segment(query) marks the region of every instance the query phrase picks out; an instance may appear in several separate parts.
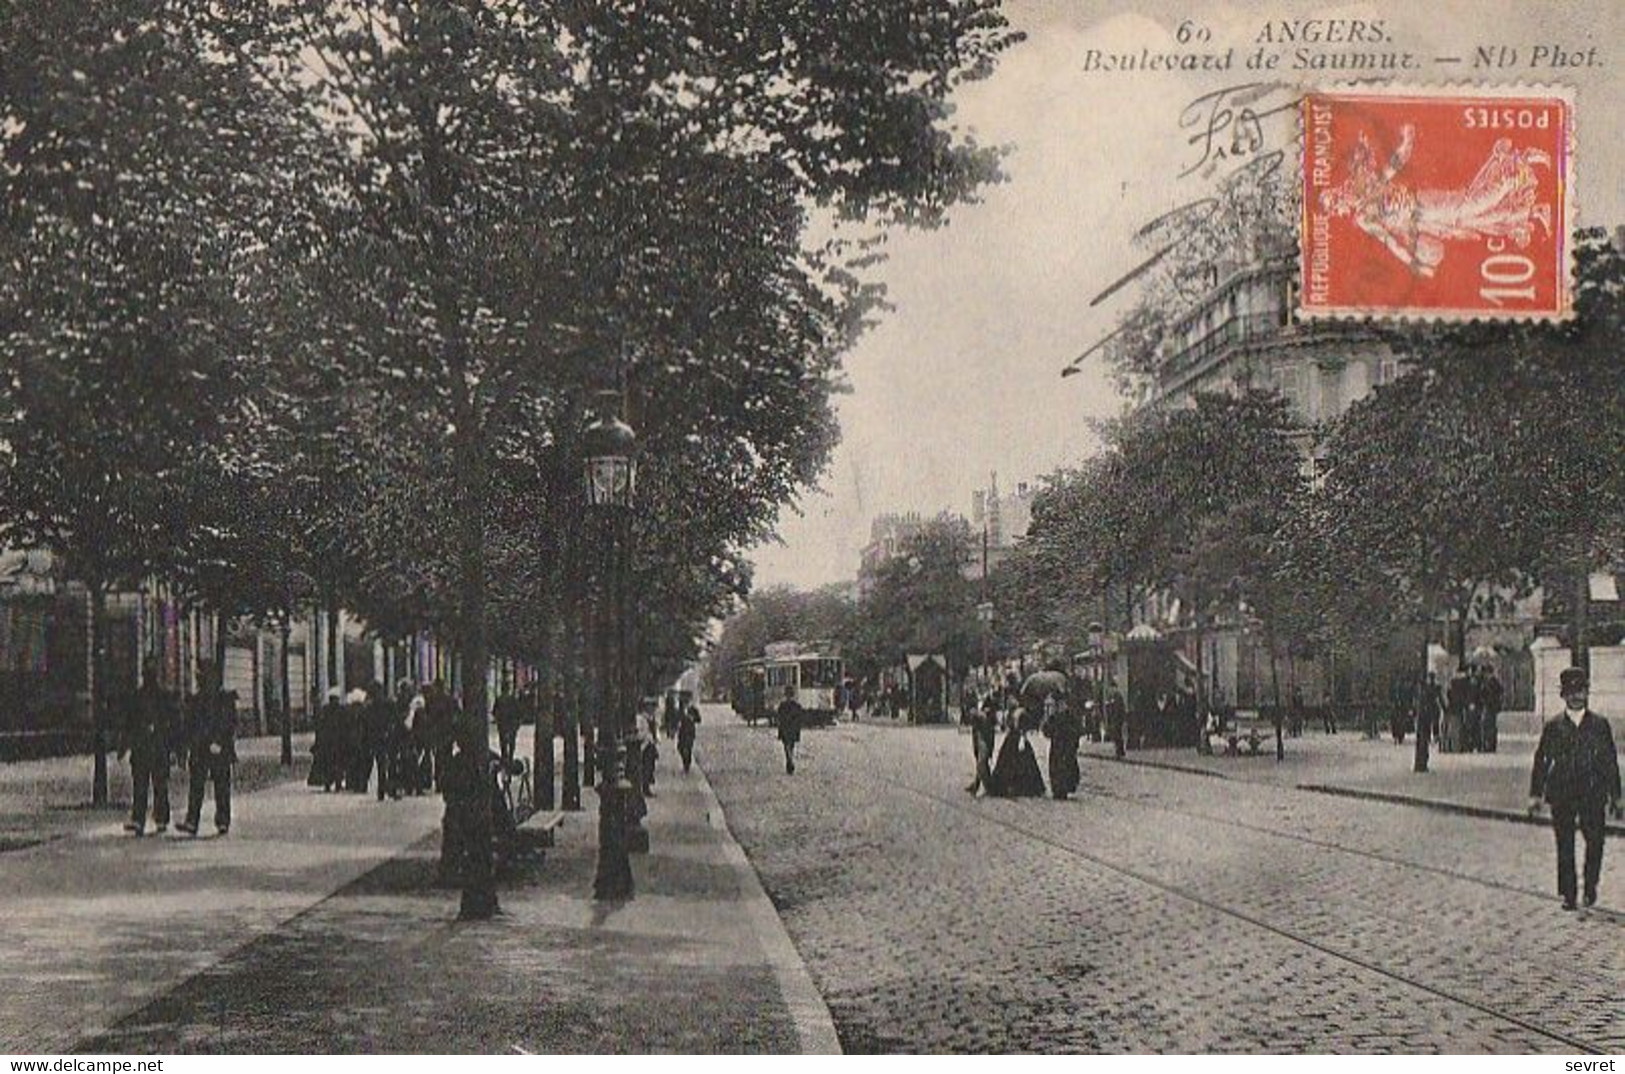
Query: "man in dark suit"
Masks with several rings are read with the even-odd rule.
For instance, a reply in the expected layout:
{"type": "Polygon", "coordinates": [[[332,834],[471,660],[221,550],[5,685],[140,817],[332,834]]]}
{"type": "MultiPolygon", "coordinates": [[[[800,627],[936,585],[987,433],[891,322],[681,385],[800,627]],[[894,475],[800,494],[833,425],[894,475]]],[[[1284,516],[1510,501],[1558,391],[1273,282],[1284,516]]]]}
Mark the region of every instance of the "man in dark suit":
{"type": "Polygon", "coordinates": [[[776,716],[778,738],[782,743],[785,755],[786,773],[793,774],[795,770],[794,752],[799,741],[804,712],[795,697],[795,686],[787,685],[784,692],[784,699],[778,706],[776,716]]]}
{"type": "Polygon", "coordinates": [[[1577,827],[1585,838],[1584,901],[1588,907],[1596,902],[1606,830],[1605,805],[1617,818],[1621,816],[1621,779],[1616,751],[1608,721],[1588,708],[1588,674],[1583,668],[1568,668],[1561,673],[1560,690],[1565,702],[1565,713],[1545,723],[1535,756],[1530,784],[1530,813],[1537,812],[1543,802],[1550,805],[1557,846],[1558,887],[1565,911],[1576,909],[1575,836],[1577,827]]]}
{"type": "Polygon", "coordinates": [[[972,708],[971,717],[971,733],[976,776],[966,789],[968,793],[984,797],[990,793],[991,769],[1000,709],[996,690],[989,690],[979,707],[972,708]]]}
{"type": "Polygon", "coordinates": [[[1414,695],[1414,716],[1413,721],[1416,735],[1413,770],[1419,773],[1428,772],[1432,739],[1439,729],[1444,709],[1444,700],[1434,672],[1428,671],[1423,676],[1414,695]]]}
{"type": "Polygon", "coordinates": [[[221,690],[218,670],[211,662],[199,662],[199,691],[189,699],[187,742],[190,750],[190,784],[186,817],[175,829],[187,835],[197,835],[206,785],[212,781],[215,795],[215,825],[219,835],[227,834],[231,821],[231,788],[232,766],[235,762],[235,717],[236,693],[221,690]]]}
{"type": "Polygon", "coordinates": [[[1504,703],[1505,693],[1504,688],[1492,665],[1484,664],[1479,685],[1481,709],[1480,746],[1484,752],[1496,752],[1498,745],[1498,717],[1504,703]]]}
{"type": "Polygon", "coordinates": [[[1121,758],[1125,756],[1128,730],[1126,705],[1122,694],[1113,678],[1107,678],[1104,699],[1104,718],[1108,734],[1114,745],[1115,756],[1121,758]]]}
{"type": "Polygon", "coordinates": [[[176,731],[178,705],[174,695],[161,687],[157,660],[150,657],[144,662],[143,682],[134,695],[127,740],[133,787],[131,816],[124,826],[126,831],[138,836],[144,833],[150,790],[156,831],[162,833],[168,828],[171,817],[168,785],[169,761],[176,731]]]}

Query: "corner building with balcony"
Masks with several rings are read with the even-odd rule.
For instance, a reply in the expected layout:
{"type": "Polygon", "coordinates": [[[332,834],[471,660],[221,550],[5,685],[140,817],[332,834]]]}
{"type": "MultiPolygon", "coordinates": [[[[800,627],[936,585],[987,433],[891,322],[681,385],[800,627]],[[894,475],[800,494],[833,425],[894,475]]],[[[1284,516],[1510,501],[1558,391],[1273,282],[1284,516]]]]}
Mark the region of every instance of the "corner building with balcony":
{"type": "MultiPolygon", "coordinates": [[[[1211,267],[1204,296],[1172,323],[1154,363],[1155,372],[1142,385],[1141,406],[1160,409],[1191,407],[1199,393],[1224,393],[1250,388],[1278,391],[1306,428],[1333,421],[1376,387],[1398,378],[1403,360],[1379,335],[1361,322],[1295,322],[1298,282],[1295,261],[1284,257],[1230,268],[1211,267]]],[[[1282,645],[1274,664],[1260,634],[1237,618],[1208,631],[1201,662],[1210,695],[1218,703],[1253,710],[1299,690],[1309,707],[1335,702],[1344,708],[1384,704],[1391,675],[1403,673],[1422,638],[1395,639],[1390,651],[1330,659],[1282,645]]],[[[1197,667],[1194,636],[1178,603],[1165,593],[1145,599],[1135,618],[1156,628],[1171,649],[1178,677],[1189,680],[1197,667]]],[[[1305,469],[1312,479],[1317,466],[1309,436],[1302,443],[1305,469]]]]}
{"type": "Polygon", "coordinates": [[[1148,381],[1144,404],[1162,409],[1191,406],[1197,393],[1230,391],[1249,387],[1279,390],[1306,426],[1334,420],[1371,390],[1398,377],[1402,360],[1377,334],[1359,322],[1294,322],[1292,312],[1296,306],[1298,282],[1294,262],[1280,259],[1221,273],[1216,269],[1210,272],[1210,289],[1194,308],[1175,321],[1161,348],[1155,376],[1148,381]]]}

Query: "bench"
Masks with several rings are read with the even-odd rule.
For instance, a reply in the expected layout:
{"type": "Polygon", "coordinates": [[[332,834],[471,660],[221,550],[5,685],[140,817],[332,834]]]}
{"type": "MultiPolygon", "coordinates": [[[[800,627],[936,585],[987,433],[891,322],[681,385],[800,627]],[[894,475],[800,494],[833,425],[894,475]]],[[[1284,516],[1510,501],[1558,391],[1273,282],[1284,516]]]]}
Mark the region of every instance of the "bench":
{"type": "Polygon", "coordinates": [[[1264,739],[1256,728],[1239,729],[1230,728],[1222,733],[1210,732],[1209,739],[1216,737],[1221,738],[1225,744],[1224,756],[1241,756],[1244,747],[1248,756],[1260,756],[1263,749],[1264,739]]]}
{"type": "Polygon", "coordinates": [[[547,847],[554,846],[555,832],[562,824],[566,815],[563,811],[544,812],[534,813],[519,826],[520,831],[539,835],[541,845],[547,847]]]}

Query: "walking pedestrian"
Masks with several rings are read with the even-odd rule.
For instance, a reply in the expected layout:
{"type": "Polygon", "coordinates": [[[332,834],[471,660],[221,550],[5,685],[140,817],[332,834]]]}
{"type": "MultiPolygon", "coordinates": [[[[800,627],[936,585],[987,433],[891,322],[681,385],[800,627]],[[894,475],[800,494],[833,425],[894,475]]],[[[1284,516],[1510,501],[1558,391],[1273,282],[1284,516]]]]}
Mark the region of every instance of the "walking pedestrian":
{"type": "Polygon", "coordinates": [[[1478,665],[1470,665],[1467,669],[1467,700],[1464,730],[1465,747],[1468,752],[1480,752],[1483,748],[1483,735],[1482,731],[1483,717],[1482,671],[1478,665]]]}
{"type": "Polygon", "coordinates": [[[990,794],[1000,797],[1042,797],[1045,793],[1043,778],[1030,743],[1026,736],[1026,714],[1019,704],[1015,693],[1008,693],[1006,697],[1005,728],[1006,734],[993,768],[990,794]]]}
{"type": "Polygon", "coordinates": [[[412,706],[416,690],[411,682],[404,680],[397,684],[396,695],[390,707],[391,791],[392,797],[399,798],[406,794],[418,795],[419,758],[411,737],[412,706]]]}
{"type": "Polygon", "coordinates": [[[638,725],[640,747],[637,760],[641,788],[644,797],[652,797],[658,757],[658,724],[657,701],[652,698],[646,698],[641,702],[638,725]]]}
{"type": "Polygon", "coordinates": [[[1390,732],[1395,745],[1402,745],[1410,729],[1412,710],[1411,688],[1403,677],[1395,675],[1391,681],[1389,692],[1389,716],[1390,732]]]}
{"type": "Polygon", "coordinates": [[[1416,737],[1413,770],[1419,774],[1429,771],[1430,746],[1444,716],[1444,699],[1435,673],[1430,671],[1425,673],[1418,685],[1414,699],[1414,721],[1416,737]]]}
{"type": "Polygon", "coordinates": [[[427,687],[413,687],[407,702],[407,710],[404,718],[408,733],[407,741],[412,767],[412,793],[419,796],[429,793],[433,786],[433,751],[427,714],[428,708],[427,687]]]}
{"type": "Polygon", "coordinates": [[[357,686],[348,693],[344,707],[346,763],[344,775],[346,791],[365,795],[369,787],[373,764],[373,756],[369,732],[369,695],[367,690],[357,686]]]}
{"type": "Polygon", "coordinates": [[[395,708],[382,684],[375,682],[368,687],[369,698],[366,709],[367,736],[372,765],[376,772],[376,799],[381,802],[387,796],[400,797],[396,785],[397,775],[394,769],[396,716],[395,708]]]}
{"type": "Polygon", "coordinates": [[[1463,752],[1469,748],[1467,726],[1471,696],[1471,685],[1464,666],[1458,666],[1452,675],[1446,689],[1445,696],[1444,729],[1440,741],[1441,752],[1463,752]]]}
{"type": "Polygon", "coordinates": [[[1560,688],[1566,711],[1545,724],[1535,756],[1530,781],[1530,813],[1537,813],[1544,803],[1550,806],[1557,847],[1557,883],[1564,910],[1576,910],[1575,835],[1578,829],[1585,841],[1583,901],[1588,908],[1596,903],[1606,832],[1605,806],[1617,820],[1625,816],[1621,807],[1621,779],[1616,749],[1608,721],[1588,708],[1589,680],[1585,668],[1571,668],[1561,671],[1560,688]]]}
{"type": "Polygon", "coordinates": [[[138,837],[144,834],[150,793],[155,831],[161,833],[167,830],[171,817],[168,783],[170,760],[178,725],[177,698],[160,684],[158,660],[150,657],[144,662],[143,681],[134,694],[127,732],[126,747],[129,754],[133,787],[131,814],[123,829],[138,837]]]}
{"type": "Polygon", "coordinates": [[[210,661],[199,663],[199,690],[189,699],[186,741],[190,755],[190,785],[185,819],[175,827],[178,832],[195,836],[198,831],[205,791],[209,783],[213,784],[215,803],[214,821],[217,833],[222,836],[228,833],[231,822],[231,792],[232,766],[235,762],[235,717],[236,693],[221,690],[218,671],[210,661]]]}
{"type": "Polygon", "coordinates": [[[434,790],[440,791],[453,753],[460,707],[446,688],[443,680],[435,679],[425,692],[425,703],[422,715],[425,725],[425,742],[432,762],[434,790]]]}
{"type": "Polygon", "coordinates": [[[996,693],[990,690],[972,714],[971,730],[975,773],[972,783],[966,788],[967,792],[980,797],[992,793],[992,778],[991,769],[998,725],[999,703],[996,693]]]}
{"type": "Polygon", "coordinates": [[[1480,744],[1484,752],[1495,753],[1498,748],[1498,717],[1504,703],[1504,688],[1492,665],[1486,664],[1481,666],[1483,671],[1480,683],[1481,724],[1480,733],[1480,744]]]}
{"type": "Polygon", "coordinates": [[[1118,689],[1114,678],[1107,677],[1104,698],[1104,717],[1107,733],[1114,745],[1115,756],[1120,759],[1126,756],[1127,722],[1126,706],[1122,694],[1118,689]]]}
{"type": "Polygon", "coordinates": [[[511,688],[504,686],[493,704],[492,715],[498,734],[500,755],[505,768],[511,765],[516,752],[518,731],[522,720],[522,712],[521,707],[511,688]]]}
{"type": "Polygon", "coordinates": [[[1041,728],[1050,741],[1049,764],[1050,791],[1055,799],[1064,800],[1077,791],[1081,778],[1078,757],[1078,750],[1082,734],[1081,722],[1066,703],[1066,698],[1052,695],[1044,701],[1045,713],[1041,728]]]}
{"type": "Polygon", "coordinates": [[[804,710],[796,700],[794,685],[786,685],[783,699],[777,709],[777,733],[783,747],[787,774],[795,774],[795,750],[799,741],[804,714],[804,710]]]}
{"type": "Polygon", "coordinates": [[[320,787],[325,791],[332,791],[336,783],[339,764],[337,741],[340,723],[339,710],[340,693],[337,688],[331,688],[314,717],[314,737],[311,749],[311,767],[306,781],[309,786],[320,787]]]}
{"type": "Polygon", "coordinates": [[[684,773],[688,773],[691,767],[698,725],[701,721],[701,715],[697,706],[691,702],[681,710],[677,720],[676,735],[677,747],[684,773]]]}

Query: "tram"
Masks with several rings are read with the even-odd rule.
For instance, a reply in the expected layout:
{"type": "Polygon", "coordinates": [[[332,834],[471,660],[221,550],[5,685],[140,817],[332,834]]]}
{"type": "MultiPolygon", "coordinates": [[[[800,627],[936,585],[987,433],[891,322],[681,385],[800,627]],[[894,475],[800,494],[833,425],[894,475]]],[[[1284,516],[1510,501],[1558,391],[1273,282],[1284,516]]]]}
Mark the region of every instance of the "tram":
{"type": "Polygon", "coordinates": [[[840,711],[844,663],[833,646],[823,642],[805,646],[795,642],[777,642],[767,646],[762,657],[735,664],[732,677],[732,707],[749,723],[764,719],[771,720],[788,687],[792,688],[808,722],[834,722],[840,711]]]}

